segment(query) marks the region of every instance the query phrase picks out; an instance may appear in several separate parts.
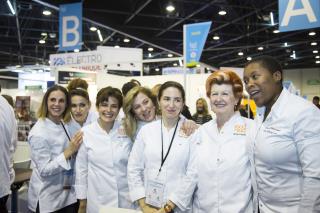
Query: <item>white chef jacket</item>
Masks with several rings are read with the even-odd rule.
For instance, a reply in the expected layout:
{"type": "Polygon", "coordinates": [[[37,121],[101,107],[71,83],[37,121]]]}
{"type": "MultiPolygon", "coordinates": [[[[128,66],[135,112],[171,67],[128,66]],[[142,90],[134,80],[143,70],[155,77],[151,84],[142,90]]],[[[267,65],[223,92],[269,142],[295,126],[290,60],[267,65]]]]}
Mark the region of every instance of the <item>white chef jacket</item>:
{"type": "Polygon", "coordinates": [[[125,135],[125,131],[120,122],[116,120],[109,134],[101,128],[97,121],[89,125],[82,128],[83,134],[83,143],[78,152],[76,160],[76,193],[78,199],[87,199],[87,213],[96,213],[99,211],[99,207],[104,206],[134,209],[134,205],[129,198],[129,193],[127,177],[127,167],[128,159],[132,146],[130,138],[125,135]]]}
{"type": "Polygon", "coordinates": [[[13,167],[13,154],[15,150],[17,141],[17,126],[13,109],[9,104],[6,99],[4,99],[0,94],[0,198],[10,194],[10,186],[13,182],[15,177],[13,167]]]}
{"type": "MultiPolygon", "coordinates": [[[[66,127],[67,127],[70,134],[70,138],[71,138],[82,128],[80,124],[76,121],[75,121],[73,117],[71,115],[71,120],[67,123],[66,127]]],[[[90,110],[88,113],[88,115],[85,122],[84,121],[83,126],[89,125],[90,124],[96,121],[97,121],[98,117],[98,113],[90,110]]]]}
{"type": "Polygon", "coordinates": [[[281,93],[264,122],[263,123],[264,108],[260,108],[256,118],[258,131],[254,137],[256,142],[252,145],[252,162],[254,163],[257,182],[257,194],[261,213],[281,212],[282,213],[303,213],[320,212],[320,111],[311,103],[283,89],[281,93]]]}
{"type": "Polygon", "coordinates": [[[224,124],[219,133],[216,118],[202,125],[190,139],[191,149],[190,160],[188,164],[188,169],[184,180],[179,189],[168,198],[182,209],[187,206],[193,195],[193,213],[235,213],[239,212],[246,213],[253,212],[252,199],[252,188],[250,170],[251,170],[248,151],[248,144],[249,142],[248,129],[254,125],[254,121],[240,116],[238,111],[224,124]]]}
{"type": "MultiPolygon", "coordinates": [[[[180,119],[177,129],[175,137],[173,141],[171,149],[165,162],[162,167],[160,174],[159,169],[161,165],[161,121],[161,119],[144,125],[138,133],[137,137],[130,155],[128,166],[128,180],[131,200],[136,201],[142,198],[146,197],[146,188],[148,180],[154,180],[157,176],[165,185],[163,196],[163,206],[168,200],[169,194],[173,192],[176,187],[178,187],[186,171],[188,158],[189,158],[189,143],[188,138],[181,130],[180,132],[181,125],[184,119],[180,119]]],[[[175,128],[171,128],[168,132],[167,128],[162,125],[163,133],[163,141],[164,149],[163,153],[164,157],[169,147],[175,128]]],[[[174,211],[178,213],[183,212],[192,212],[186,210],[182,212],[179,208],[174,211]]]]}
{"type": "Polygon", "coordinates": [[[46,117],[45,119],[39,119],[31,130],[28,139],[31,151],[31,159],[33,170],[29,185],[28,196],[28,208],[35,212],[37,205],[39,201],[40,212],[53,212],[76,202],[76,195],[73,187],[69,190],[65,190],[63,189],[66,172],[71,169],[70,161],[65,159],[64,152],[68,145],[69,141],[65,132],[61,124],[56,124],[46,117]]]}

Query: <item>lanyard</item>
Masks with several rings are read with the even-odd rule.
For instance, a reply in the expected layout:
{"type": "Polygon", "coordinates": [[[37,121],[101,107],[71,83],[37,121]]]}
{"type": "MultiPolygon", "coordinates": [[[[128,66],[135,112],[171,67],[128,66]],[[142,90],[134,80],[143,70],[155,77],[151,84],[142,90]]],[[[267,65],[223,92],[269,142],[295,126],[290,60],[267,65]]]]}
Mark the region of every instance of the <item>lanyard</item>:
{"type": "Polygon", "coordinates": [[[159,174],[161,171],[161,169],[166,160],[171,149],[172,144],[176,133],[177,128],[180,118],[179,116],[176,126],[175,127],[175,128],[170,144],[167,152],[164,158],[163,155],[163,133],[162,122],[162,118],[161,121],[161,141],[162,145],[161,160],[161,165],[159,169],[159,174]]]}
{"type": "Polygon", "coordinates": [[[67,132],[65,127],[62,121],[60,121],[61,124],[64,130],[67,137],[68,137],[69,141],[71,141],[71,139],[68,133],[67,132]]]}

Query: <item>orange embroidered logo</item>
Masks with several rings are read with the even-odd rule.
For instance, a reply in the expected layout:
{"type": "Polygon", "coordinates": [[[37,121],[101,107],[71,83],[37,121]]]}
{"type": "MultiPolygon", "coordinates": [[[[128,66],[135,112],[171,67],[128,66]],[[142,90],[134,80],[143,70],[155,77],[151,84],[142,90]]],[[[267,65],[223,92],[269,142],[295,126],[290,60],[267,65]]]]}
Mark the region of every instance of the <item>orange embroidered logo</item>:
{"type": "Polygon", "coordinates": [[[246,133],[246,125],[238,125],[238,124],[234,126],[234,135],[245,135],[246,133]]]}

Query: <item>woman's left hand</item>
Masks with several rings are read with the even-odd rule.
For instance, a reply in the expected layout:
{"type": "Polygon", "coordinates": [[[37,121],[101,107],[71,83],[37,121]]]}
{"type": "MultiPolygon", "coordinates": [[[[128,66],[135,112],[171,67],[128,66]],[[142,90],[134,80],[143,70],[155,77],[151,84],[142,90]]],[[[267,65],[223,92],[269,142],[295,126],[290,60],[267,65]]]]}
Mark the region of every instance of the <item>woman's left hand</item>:
{"type": "Polygon", "coordinates": [[[195,130],[199,128],[199,124],[198,126],[193,120],[189,120],[185,119],[187,120],[183,121],[181,128],[181,129],[186,136],[189,136],[195,132],[195,130]]]}

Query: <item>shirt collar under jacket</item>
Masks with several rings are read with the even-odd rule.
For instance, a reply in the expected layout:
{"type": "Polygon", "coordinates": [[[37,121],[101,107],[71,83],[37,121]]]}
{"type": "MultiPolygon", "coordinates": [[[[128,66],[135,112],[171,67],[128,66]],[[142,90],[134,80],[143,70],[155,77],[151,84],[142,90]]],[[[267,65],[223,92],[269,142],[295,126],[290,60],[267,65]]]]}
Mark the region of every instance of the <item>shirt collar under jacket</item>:
{"type": "MultiPolygon", "coordinates": [[[[285,88],[283,88],[278,98],[274,104],[273,105],[269,114],[265,120],[267,120],[266,121],[270,119],[274,116],[277,116],[281,114],[279,114],[283,109],[283,107],[288,107],[284,104],[287,102],[288,97],[290,94],[290,92],[285,88]]],[[[263,107],[261,107],[257,108],[257,117],[259,121],[260,122],[262,123],[264,116],[266,108],[264,105],[263,107]]]]}
{"type": "Polygon", "coordinates": [[[117,132],[120,125],[121,125],[121,121],[115,120],[112,128],[108,134],[100,125],[98,121],[93,123],[95,124],[93,125],[96,125],[96,129],[102,133],[102,134],[106,134],[110,135],[114,133],[116,130],[117,132]]]}

